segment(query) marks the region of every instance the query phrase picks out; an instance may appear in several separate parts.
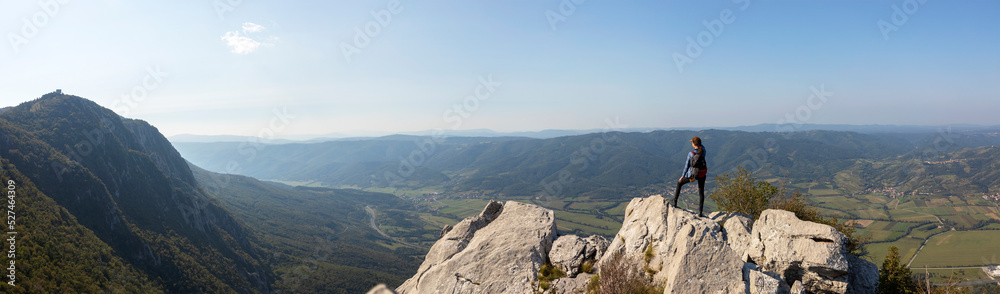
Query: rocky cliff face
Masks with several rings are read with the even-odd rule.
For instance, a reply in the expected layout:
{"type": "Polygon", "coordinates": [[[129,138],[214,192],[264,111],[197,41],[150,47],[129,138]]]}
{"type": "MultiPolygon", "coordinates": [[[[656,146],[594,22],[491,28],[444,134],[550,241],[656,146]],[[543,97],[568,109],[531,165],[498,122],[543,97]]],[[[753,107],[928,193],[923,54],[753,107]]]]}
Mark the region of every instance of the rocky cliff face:
{"type": "Polygon", "coordinates": [[[91,101],[75,96],[52,93],[9,109],[0,114],[0,157],[6,158],[36,185],[40,191],[53,199],[125,260],[163,284],[167,292],[234,292],[238,293],[267,292],[270,271],[266,266],[266,258],[257,248],[255,237],[210,196],[196,181],[187,164],[156,129],[145,122],[123,118],[91,101]]]}
{"type": "MultiPolygon", "coordinates": [[[[600,266],[622,256],[643,264],[647,277],[664,288],[664,293],[873,293],[877,286],[878,268],[872,263],[848,254],[844,248],[845,236],[829,226],[800,220],[788,211],[767,210],[750,226],[751,219],[746,215],[715,213],[703,218],[683,209],[665,206],[663,197],[657,195],[646,198],[634,198],[628,206],[623,226],[609,244],[603,237],[556,236],[556,226],[552,211],[537,206],[508,201],[505,205],[492,201],[480,215],[465,219],[453,228],[446,228],[441,239],[434,245],[416,274],[395,290],[402,293],[531,293],[539,289],[538,273],[543,264],[550,264],[566,273],[565,277],[549,282],[561,293],[584,293],[591,274],[600,274],[600,266]],[[589,273],[583,271],[583,264],[590,262],[598,268],[589,273]]],[[[369,293],[392,293],[390,289],[380,287],[369,293]]]]}

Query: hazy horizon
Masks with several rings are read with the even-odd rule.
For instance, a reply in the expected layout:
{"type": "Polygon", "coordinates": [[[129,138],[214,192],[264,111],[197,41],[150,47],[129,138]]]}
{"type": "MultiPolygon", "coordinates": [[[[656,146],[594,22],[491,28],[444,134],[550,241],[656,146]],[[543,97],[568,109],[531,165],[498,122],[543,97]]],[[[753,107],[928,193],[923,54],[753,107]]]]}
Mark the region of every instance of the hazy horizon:
{"type": "Polygon", "coordinates": [[[1000,2],[992,1],[675,1],[626,5],[594,1],[519,1],[498,3],[389,1],[316,3],[305,1],[280,2],[135,3],[111,0],[98,2],[17,2],[0,4],[0,32],[7,32],[7,42],[0,46],[0,84],[5,90],[0,105],[13,106],[57,89],[92,100],[124,116],[148,121],[167,136],[183,134],[256,136],[273,133],[278,137],[366,132],[397,133],[438,129],[513,132],[631,128],[659,129],[740,126],[780,123],[879,125],[1000,125],[996,110],[1000,108],[1000,20],[1000,2]]]}

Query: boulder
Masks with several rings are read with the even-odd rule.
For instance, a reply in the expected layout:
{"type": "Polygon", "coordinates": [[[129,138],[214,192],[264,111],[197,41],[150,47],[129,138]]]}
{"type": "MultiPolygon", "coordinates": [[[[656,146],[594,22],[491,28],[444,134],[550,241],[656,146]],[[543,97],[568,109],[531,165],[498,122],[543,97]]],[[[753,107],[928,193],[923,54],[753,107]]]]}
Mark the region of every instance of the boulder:
{"type": "Polygon", "coordinates": [[[367,292],[367,294],[396,294],[396,292],[389,288],[384,284],[379,284],[367,292]]]}
{"type": "Polygon", "coordinates": [[[801,281],[795,281],[791,288],[790,293],[793,294],[803,294],[807,293],[805,290],[803,285],[801,281]]]}
{"type": "Polygon", "coordinates": [[[588,261],[596,264],[608,246],[608,242],[604,237],[598,236],[591,236],[587,238],[582,238],[575,235],[560,236],[553,244],[548,256],[551,264],[560,269],[570,278],[576,277],[580,270],[581,265],[588,261]]]}
{"type": "Polygon", "coordinates": [[[664,293],[744,293],[746,287],[742,275],[743,262],[738,254],[729,247],[724,240],[721,228],[717,223],[706,217],[699,217],[695,214],[682,209],[671,207],[668,214],[667,227],[668,242],[665,242],[665,250],[653,250],[657,253],[648,266],[654,269],[663,269],[654,275],[654,282],[661,282],[665,280],[664,293]]]}
{"type": "Polygon", "coordinates": [[[585,293],[589,282],[593,274],[581,273],[572,278],[568,277],[557,279],[550,284],[551,285],[547,293],[563,293],[567,294],[578,293],[585,293]]]}
{"type": "Polygon", "coordinates": [[[847,293],[850,294],[875,293],[877,290],[879,283],[879,276],[878,267],[873,263],[867,260],[862,259],[856,256],[848,254],[849,273],[847,293]]]}
{"type": "Polygon", "coordinates": [[[751,234],[749,247],[747,251],[749,259],[765,270],[779,273],[785,282],[801,281],[805,290],[812,293],[843,293],[847,291],[849,265],[844,244],[847,238],[834,228],[823,224],[799,220],[792,212],[780,210],[765,210],[754,223],[751,234]]]}
{"type": "Polygon", "coordinates": [[[751,217],[747,215],[738,213],[732,213],[724,222],[723,228],[726,233],[726,242],[745,262],[747,259],[747,251],[750,243],[751,230],[750,225],[751,217]]]}
{"type": "Polygon", "coordinates": [[[467,218],[457,224],[433,245],[416,274],[396,289],[399,293],[531,293],[533,282],[541,265],[545,263],[556,233],[556,228],[553,211],[534,205],[509,201],[502,205],[492,200],[480,215],[467,218]]]}
{"type": "Polygon", "coordinates": [[[760,294],[764,293],[769,294],[786,294],[790,293],[789,286],[781,278],[777,273],[762,271],[755,265],[752,263],[745,263],[743,270],[743,279],[747,284],[746,292],[752,294],[760,294]]]}
{"type": "Polygon", "coordinates": [[[664,202],[664,198],[659,195],[655,195],[647,198],[633,198],[626,208],[622,227],[611,241],[607,251],[602,257],[599,264],[607,262],[616,252],[627,258],[636,258],[643,261],[644,253],[649,246],[665,249],[667,231],[666,212],[667,207],[664,202]]]}
{"type": "Polygon", "coordinates": [[[610,243],[605,237],[597,235],[592,235],[585,239],[588,243],[589,248],[593,248],[596,250],[594,258],[595,263],[602,258],[604,253],[607,252],[610,243]]]}

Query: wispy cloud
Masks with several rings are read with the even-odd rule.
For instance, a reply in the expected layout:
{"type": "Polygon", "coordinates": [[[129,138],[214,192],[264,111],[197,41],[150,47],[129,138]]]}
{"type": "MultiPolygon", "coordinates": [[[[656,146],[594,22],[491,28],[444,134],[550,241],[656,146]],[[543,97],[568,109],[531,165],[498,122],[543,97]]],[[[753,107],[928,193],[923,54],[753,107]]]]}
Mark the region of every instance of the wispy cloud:
{"type": "Polygon", "coordinates": [[[278,40],[277,36],[263,35],[267,28],[263,26],[249,22],[245,22],[242,26],[242,32],[237,30],[225,32],[221,39],[230,47],[232,52],[238,54],[248,54],[252,53],[262,46],[272,46],[278,40]]]}
{"type": "Polygon", "coordinates": [[[248,22],[245,22],[242,27],[243,31],[246,33],[252,33],[264,31],[266,28],[260,25],[248,22]]]}

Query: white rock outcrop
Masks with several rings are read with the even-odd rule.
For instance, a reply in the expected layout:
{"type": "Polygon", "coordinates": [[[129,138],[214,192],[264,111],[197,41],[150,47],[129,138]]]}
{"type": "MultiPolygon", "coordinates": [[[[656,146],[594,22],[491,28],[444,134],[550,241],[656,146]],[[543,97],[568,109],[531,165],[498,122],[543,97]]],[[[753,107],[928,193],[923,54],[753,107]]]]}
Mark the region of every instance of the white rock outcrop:
{"type": "Polygon", "coordinates": [[[608,247],[608,242],[604,237],[598,236],[591,236],[587,238],[583,238],[575,235],[565,235],[558,238],[553,244],[548,256],[550,263],[554,266],[562,270],[568,277],[573,278],[579,274],[581,266],[587,262],[591,262],[592,266],[596,267],[596,263],[601,257],[608,247]]]}
{"type": "Polygon", "coordinates": [[[603,237],[557,236],[553,211],[533,205],[509,201],[503,204],[492,200],[478,216],[470,217],[442,231],[442,236],[432,247],[415,275],[396,289],[400,293],[531,293],[539,289],[538,270],[544,264],[549,263],[565,272],[568,276],[548,282],[550,293],[554,288],[560,293],[583,293],[592,275],[599,274],[601,264],[608,262],[617,254],[633,262],[655,283],[664,288],[665,293],[874,293],[878,284],[878,269],[873,263],[848,254],[844,246],[847,238],[831,226],[798,219],[793,213],[780,210],[765,210],[755,222],[748,215],[713,213],[708,217],[698,217],[695,213],[665,205],[663,197],[657,196],[632,199],[626,209],[622,227],[609,244],[603,237]],[[591,261],[598,269],[590,273],[580,273],[581,264],[591,261]]]}
{"type": "Polygon", "coordinates": [[[748,253],[750,260],[766,271],[778,273],[788,284],[800,280],[805,290],[814,293],[846,293],[849,275],[847,275],[849,267],[845,245],[846,237],[834,228],[826,225],[800,220],[791,212],[773,209],[764,211],[754,223],[748,253]]]}
{"type": "Polygon", "coordinates": [[[656,251],[667,255],[658,255],[656,259],[651,261],[650,267],[662,267],[661,271],[654,275],[654,282],[664,282],[664,293],[744,293],[746,285],[742,277],[742,269],[745,263],[741,260],[739,255],[726,244],[721,227],[712,220],[678,208],[670,207],[668,214],[668,239],[666,251],[656,251]]]}
{"type": "Polygon", "coordinates": [[[492,200],[479,216],[469,217],[456,225],[434,244],[415,275],[406,281],[395,290],[400,293],[531,293],[538,270],[547,260],[547,254],[557,233],[553,211],[534,205],[509,201],[502,205],[492,200]]]}
{"type": "Polygon", "coordinates": [[[641,261],[648,246],[655,248],[666,248],[667,236],[667,223],[666,218],[667,206],[664,202],[664,198],[659,195],[655,195],[647,198],[635,198],[627,205],[623,224],[616,236],[612,239],[607,251],[601,259],[601,263],[609,261],[614,254],[636,257],[641,261]]]}

